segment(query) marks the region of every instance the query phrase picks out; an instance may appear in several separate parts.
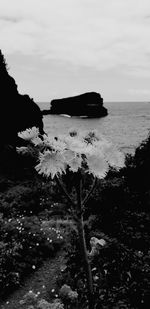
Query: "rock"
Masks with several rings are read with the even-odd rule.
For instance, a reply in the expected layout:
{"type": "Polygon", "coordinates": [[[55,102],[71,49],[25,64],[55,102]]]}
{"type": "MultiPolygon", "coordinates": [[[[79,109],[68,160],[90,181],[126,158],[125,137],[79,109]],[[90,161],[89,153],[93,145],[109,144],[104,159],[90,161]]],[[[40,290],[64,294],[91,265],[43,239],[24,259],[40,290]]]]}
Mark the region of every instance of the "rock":
{"type": "Polygon", "coordinates": [[[103,99],[100,95],[99,93],[93,92],[89,92],[77,96],[60,99],[52,100],[51,103],[51,109],[42,111],[43,116],[44,115],[51,114],[65,114],[73,116],[85,116],[93,118],[97,118],[106,116],[108,113],[107,109],[103,106],[103,99]]]}
{"type": "Polygon", "coordinates": [[[41,134],[43,133],[43,129],[42,114],[37,104],[27,95],[23,95],[19,94],[15,80],[8,74],[7,67],[5,60],[1,52],[0,53],[0,95],[1,105],[0,110],[1,108],[0,115],[0,146],[3,150],[3,146],[8,145],[15,145],[18,140],[17,136],[18,132],[26,129],[27,128],[35,126],[39,128],[41,134]]]}

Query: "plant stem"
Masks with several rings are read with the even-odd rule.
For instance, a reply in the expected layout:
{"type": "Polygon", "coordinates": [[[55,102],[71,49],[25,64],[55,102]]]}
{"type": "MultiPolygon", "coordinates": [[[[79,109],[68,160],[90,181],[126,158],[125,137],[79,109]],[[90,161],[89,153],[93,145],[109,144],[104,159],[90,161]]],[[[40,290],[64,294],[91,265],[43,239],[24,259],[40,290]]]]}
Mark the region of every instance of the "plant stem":
{"type": "Polygon", "coordinates": [[[96,187],[97,183],[97,178],[95,178],[95,179],[90,190],[87,195],[84,199],[82,203],[82,206],[86,206],[85,205],[88,201],[93,192],[96,187]]]}
{"type": "Polygon", "coordinates": [[[87,294],[89,306],[89,309],[94,309],[93,282],[90,262],[88,258],[87,249],[86,245],[84,228],[83,217],[83,206],[86,204],[94,190],[97,182],[95,180],[90,191],[87,195],[83,201],[82,200],[82,176],[80,171],[79,170],[77,175],[76,182],[77,202],[77,204],[73,201],[60,180],[56,177],[56,181],[59,186],[71,205],[75,209],[77,209],[76,214],[77,214],[74,218],[77,225],[78,232],[80,245],[82,257],[84,262],[85,270],[87,281],[87,294]]]}
{"type": "Polygon", "coordinates": [[[87,279],[88,300],[89,304],[89,309],[94,309],[93,289],[93,284],[91,268],[90,262],[88,258],[86,243],[85,239],[84,224],[83,225],[82,202],[81,198],[82,190],[82,178],[80,172],[78,174],[77,184],[76,182],[77,198],[78,202],[77,207],[78,207],[77,212],[78,210],[78,215],[77,226],[80,244],[81,252],[83,257],[85,268],[86,275],[87,279]]]}
{"type": "Polygon", "coordinates": [[[75,207],[76,206],[74,202],[71,198],[64,186],[59,179],[58,177],[57,179],[57,175],[55,178],[58,185],[68,200],[70,202],[71,206],[75,207]]]}

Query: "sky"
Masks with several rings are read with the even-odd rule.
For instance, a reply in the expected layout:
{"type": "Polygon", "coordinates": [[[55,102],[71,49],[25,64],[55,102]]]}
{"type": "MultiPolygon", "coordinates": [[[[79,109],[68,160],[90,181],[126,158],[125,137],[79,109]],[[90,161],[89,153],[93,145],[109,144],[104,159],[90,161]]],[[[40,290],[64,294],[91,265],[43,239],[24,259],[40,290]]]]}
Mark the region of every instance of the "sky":
{"type": "Polygon", "coordinates": [[[9,74],[15,78],[20,93],[29,95],[36,101],[51,101],[52,99],[70,96],[80,94],[84,92],[93,91],[99,92],[105,101],[150,101],[150,0],[0,0],[0,48],[5,57],[9,70],[9,74]]]}

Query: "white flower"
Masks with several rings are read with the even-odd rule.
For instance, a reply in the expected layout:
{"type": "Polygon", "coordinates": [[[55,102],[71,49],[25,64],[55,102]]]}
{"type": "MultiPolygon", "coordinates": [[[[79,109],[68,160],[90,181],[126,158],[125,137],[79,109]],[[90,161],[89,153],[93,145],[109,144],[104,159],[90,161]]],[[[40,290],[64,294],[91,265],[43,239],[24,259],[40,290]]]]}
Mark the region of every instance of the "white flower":
{"type": "Polygon", "coordinates": [[[73,137],[69,136],[65,138],[66,148],[72,150],[70,151],[75,151],[76,153],[80,153],[80,154],[84,152],[84,147],[86,146],[84,142],[85,141],[80,140],[79,138],[75,136],[76,137],[73,137]]]}
{"type": "Polygon", "coordinates": [[[106,241],[103,239],[99,239],[95,237],[91,237],[90,242],[90,244],[92,248],[96,246],[97,245],[103,246],[102,247],[106,245],[106,241]]]}
{"type": "Polygon", "coordinates": [[[69,166],[69,170],[73,172],[77,172],[80,167],[81,169],[82,159],[81,155],[77,154],[75,151],[69,150],[65,150],[63,153],[64,159],[68,166],[69,166]]]}
{"type": "Polygon", "coordinates": [[[20,154],[24,155],[29,153],[29,151],[28,147],[23,147],[25,146],[21,147],[16,147],[17,152],[20,154]]]}
{"type": "Polygon", "coordinates": [[[97,130],[93,130],[89,132],[87,131],[85,136],[84,137],[85,142],[88,143],[92,144],[96,141],[97,141],[102,137],[98,134],[97,130]]]}
{"type": "Polygon", "coordinates": [[[66,150],[65,149],[63,153],[64,159],[68,164],[75,158],[76,154],[76,152],[69,149],[66,150]]]}
{"type": "Polygon", "coordinates": [[[88,170],[87,172],[92,174],[96,177],[100,178],[100,179],[105,177],[108,171],[109,167],[107,162],[104,157],[99,155],[99,156],[96,154],[92,154],[94,155],[86,155],[86,162],[88,166],[88,170]]]}
{"type": "Polygon", "coordinates": [[[23,139],[27,141],[29,141],[33,140],[38,137],[39,133],[39,129],[35,127],[33,127],[28,129],[27,129],[24,131],[18,133],[18,136],[23,139]]]}
{"type": "Polygon", "coordinates": [[[52,179],[56,175],[62,174],[66,170],[67,165],[72,172],[77,172],[79,168],[83,167],[82,162],[86,162],[86,172],[90,173],[99,178],[104,178],[108,171],[110,165],[116,167],[122,167],[124,162],[124,157],[120,152],[116,150],[114,146],[103,137],[98,135],[95,131],[90,132],[78,134],[77,132],[70,132],[68,136],[62,135],[58,138],[50,136],[50,137],[45,136],[44,141],[45,145],[50,147],[51,151],[41,154],[40,159],[40,163],[36,167],[37,171],[46,175],[47,176],[51,175],[52,179]]]}
{"type": "MultiPolygon", "coordinates": [[[[104,246],[106,245],[106,241],[103,239],[99,239],[95,237],[93,237],[90,239],[91,251],[90,253],[89,251],[89,256],[92,257],[93,257],[99,254],[99,248],[104,246]]],[[[92,271],[97,269],[95,268],[93,268],[92,271]]]]}
{"type": "Polygon", "coordinates": [[[48,177],[51,176],[52,178],[52,180],[55,176],[56,175],[60,175],[63,173],[65,173],[66,167],[66,163],[64,162],[64,158],[62,154],[58,152],[52,152],[48,150],[47,150],[42,154],[41,152],[40,157],[40,163],[34,168],[39,172],[37,173],[42,174],[48,177]]]}
{"type": "Polygon", "coordinates": [[[122,153],[116,149],[114,148],[116,147],[112,147],[109,149],[107,149],[105,153],[106,157],[107,160],[110,165],[111,166],[112,166],[119,169],[119,168],[123,168],[124,164],[124,157],[123,153],[122,153]]]}
{"type": "Polygon", "coordinates": [[[106,241],[104,239],[100,239],[98,242],[99,245],[104,246],[106,245],[106,241]]]}
{"type": "Polygon", "coordinates": [[[96,274],[93,278],[94,282],[98,281],[99,279],[99,278],[96,274]]]}
{"type": "Polygon", "coordinates": [[[69,170],[73,172],[77,172],[79,168],[81,168],[82,159],[81,156],[76,155],[74,159],[70,162],[68,163],[69,167],[69,170]]]}
{"type": "Polygon", "coordinates": [[[119,151],[112,143],[106,140],[103,139],[100,141],[95,142],[95,146],[99,152],[101,152],[110,166],[112,166],[120,168],[124,166],[124,154],[119,151]]]}
{"type": "Polygon", "coordinates": [[[91,143],[91,145],[94,141],[99,140],[100,136],[101,137],[98,132],[97,130],[91,130],[93,131],[85,130],[81,131],[71,130],[73,131],[69,132],[70,135],[75,137],[79,139],[77,140],[84,141],[86,143],[91,143]]]}
{"type": "Polygon", "coordinates": [[[32,143],[36,146],[44,144],[43,143],[42,139],[38,136],[31,139],[32,143]]]}
{"type": "MultiPolygon", "coordinates": [[[[33,152],[33,146],[31,147],[30,152],[32,156],[39,156],[39,164],[35,168],[39,174],[43,174],[48,177],[51,176],[53,179],[55,175],[60,175],[66,172],[67,166],[71,172],[77,172],[80,168],[85,169],[84,171],[94,175],[96,177],[100,178],[104,178],[106,175],[110,166],[117,168],[123,167],[124,161],[124,157],[122,153],[117,150],[114,146],[103,137],[99,135],[96,131],[87,132],[83,132],[79,133],[75,131],[71,132],[67,135],[61,135],[57,137],[44,135],[42,140],[39,136],[39,130],[35,127],[32,128],[25,131],[18,133],[19,136],[27,140],[32,142],[36,146],[40,147],[35,147],[36,153],[33,152]]],[[[27,147],[16,148],[18,152],[27,153],[27,147]]]]}
{"type": "Polygon", "coordinates": [[[65,150],[66,146],[65,142],[59,137],[49,136],[44,135],[44,145],[47,147],[49,147],[55,151],[59,151],[61,152],[65,150]]]}

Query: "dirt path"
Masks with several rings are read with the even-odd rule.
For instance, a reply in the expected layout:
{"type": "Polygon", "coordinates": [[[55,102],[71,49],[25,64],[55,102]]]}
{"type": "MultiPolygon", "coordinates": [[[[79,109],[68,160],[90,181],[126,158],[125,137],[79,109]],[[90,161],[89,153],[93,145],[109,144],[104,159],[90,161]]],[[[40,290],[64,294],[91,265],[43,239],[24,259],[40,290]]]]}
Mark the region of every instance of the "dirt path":
{"type": "Polygon", "coordinates": [[[4,303],[0,303],[0,309],[20,309],[21,305],[20,306],[19,302],[23,297],[26,293],[32,290],[33,292],[38,293],[40,298],[43,298],[48,300],[52,295],[57,293],[57,291],[51,291],[56,288],[56,283],[57,277],[61,272],[65,265],[65,262],[64,251],[61,251],[57,253],[55,258],[48,260],[44,262],[41,268],[40,268],[26,280],[23,286],[21,287],[10,296],[4,303]]]}

